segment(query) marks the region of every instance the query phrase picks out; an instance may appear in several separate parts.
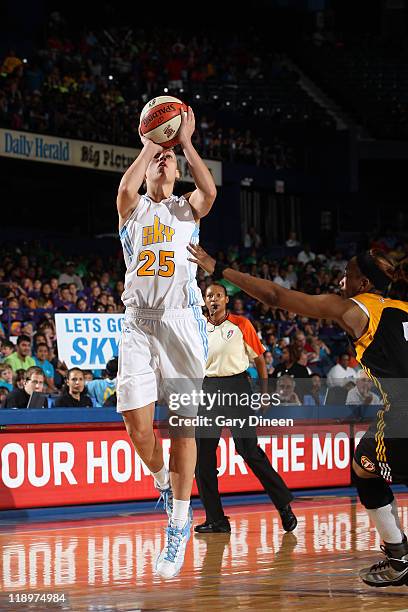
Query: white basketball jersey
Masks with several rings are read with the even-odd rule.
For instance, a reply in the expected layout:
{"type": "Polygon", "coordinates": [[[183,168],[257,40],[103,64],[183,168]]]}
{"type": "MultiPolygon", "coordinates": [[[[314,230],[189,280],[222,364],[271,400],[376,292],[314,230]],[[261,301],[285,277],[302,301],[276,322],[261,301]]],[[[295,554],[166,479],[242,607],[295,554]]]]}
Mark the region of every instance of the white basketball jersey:
{"type": "Polygon", "coordinates": [[[122,300],[125,306],[133,305],[141,308],[152,309],[175,309],[186,308],[203,304],[202,296],[195,279],[197,266],[186,259],[190,256],[186,248],[189,243],[198,243],[199,235],[199,225],[194,218],[192,209],[186,198],[172,195],[159,203],[154,202],[147,195],[143,195],[134,211],[119,232],[126,266],[125,285],[122,300]]]}

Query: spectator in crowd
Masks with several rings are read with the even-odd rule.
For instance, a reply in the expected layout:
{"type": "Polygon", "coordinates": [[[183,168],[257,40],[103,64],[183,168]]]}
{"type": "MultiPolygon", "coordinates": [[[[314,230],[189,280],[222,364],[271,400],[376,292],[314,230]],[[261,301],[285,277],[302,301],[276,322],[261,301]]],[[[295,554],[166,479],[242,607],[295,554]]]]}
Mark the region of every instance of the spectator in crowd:
{"type": "Polygon", "coordinates": [[[301,350],[299,358],[297,363],[301,366],[305,367],[307,371],[309,376],[312,374],[312,370],[310,369],[308,365],[308,361],[310,354],[304,349],[302,350],[301,350]]]}
{"type": "Polygon", "coordinates": [[[48,393],[55,393],[58,391],[55,385],[54,376],[55,378],[55,372],[54,367],[49,360],[49,348],[45,342],[37,345],[34,359],[37,366],[41,367],[44,373],[45,377],[45,382],[47,389],[48,393]]]}
{"type": "Polygon", "coordinates": [[[9,394],[10,393],[6,387],[0,386],[0,408],[4,408],[6,403],[6,399],[9,394]]]}
{"type": "Polygon", "coordinates": [[[236,298],[233,300],[232,307],[232,313],[236,315],[242,316],[246,316],[247,314],[244,307],[244,303],[242,299],[240,298],[236,298]]]}
{"type": "MultiPolygon", "coordinates": [[[[296,314],[289,311],[284,319],[281,315],[281,320],[279,323],[279,329],[281,336],[286,337],[284,338],[290,343],[290,337],[298,331],[298,323],[296,318],[296,314]]],[[[299,349],[302,350],[305,342],[299,346],[299,349]]]]}
{"type": "Polygon", "coordinates": [[[10,337],[16,337],[22,334],[22,322],[20,321],[16,321],[16,320],[11,322],[10,327],[10,337]]]}
{"type": "Polygon", "coordinates": [[[87,300],[83,297],[81,297],[76,300],[74,312],[79,312],[77,313],[84,312],[89,312],[87,300]]]}
{"type": "MultiPolygon", "coordinates": [[[[44,380],[45,378],[42,369],[36,366],[32,366],[25,371],[24,387],[21,389],[17,389],[8,394],[5,404],[5,408],[27,408],[31,397],[34,392],[38,393],[42,393],[44,389],[44,380]]],[[[48,404],[46,396],[44,395],[42,408],[47,408],[48,404]]]]}
{"type": "Polygon", "coordinates": [[[310,344],[316,357],[312,357],[308,362],[313,372],[315,372],[325,377],[327,373],[333,365],[333,362],[330,356],[331,354],[331,350],[320,338],[316,336],[312,336],[310,344]]]}
{"type": "Polygon", "coordinates": [[[306,243],[305,242],[303,249],[298,253],[297,257],[297,261],[302,264],[305,265],[315,260],[316,256],[314,252],[312,252],[310,248],[310,244],[306,243]]]}
{"type": "Polygon", "coordinates": [[[34,325],[31,321],[27,322],[22,326],[21,331],[22,335],[24,335],[29,336],[31,344],[34,334],[34,325]]]}
{"type": "Polygon", "coordinates": [[[282,349],[281,362],[275,369],[273,373],[273,378],[278,378],[286,374],[298,378],[309,378],[309,372],[307,367],[298,363],[301,354],[301,350],[293,344],[291,344],[282,349]]]}
{"type": "Polygon", "coordinates": [[[64,268],[64,272],[59,275],[58,281],[58,285],[67,285],[67,289],[70,283],[74,283],[76,286],[78,291],[83,291],[84,287],[83,288],[83,283],[81,277],[75,273],[75,264],[71,261],[67,261],[64,268]]]}
{"type": "Polygon", "coordinates": [[[52,348],[56,339],[56,335],[55,324],[53,320],[48,319],[40,324],[39,330],[45,337],[46,343],[50,350],[52,348]]]}
{"type": "Polygon", "coordinates": [[[295,289],[297,288],[298,278],[295,268],[294,264],[290,263],[287,266],[287,273],[286,277],[288,281],[289,280],[290,284],[290,288],[295,289]]]}
{"type": "Polygon", "coordinates": [[[291,231],[289,234],[289,236],[285,243],[287,248],[295,248],[300,246],[300,244],[298,240],[297,239],[297,235],[295,231],[291,231]]]}
{"type": "Polygon", "coordinates": [[[346,351],[349,356],[349,366],[357,372],[361,369],[361,367],[357,361],[355,355],[353,347],[352,347],[350,343],[347,347],[346,351]]]}
{"type": "Polygon", "coordinates": [[[336,251],[333,258],[330,258],[326,265],[331,271],[335,270],[339,271],[343,273],[345,269],[347,264],[347,260],[344,257],[342,252],[340,251],[336,251]]]}
{"type": "Polygon", "coordinates": [[[299,330],[297,331],[296,331],[293,338],[293,342],[296,347],[299,351],[306,351],[307,355],[315,353],[314,352],[312,345],[309,343],[306,337],[304,332],[300,330],[299,330]]]}
{"type": "Polygon", "coordinates": [[[68,371],[66,364],[58,358],[57,354],[50,360],[54,368],[55,372],[55,376],[54,381],[57,388],[61,390],[65,383],[66,378],[68,371]]]}
{"type": "Polygon", "coordinates": [[[18,369],[14,374],[14,390],[23,389],[24,389],[25,382],[26,378],[26,370],[22,369],[18,369]]]}
{"type": "Polygon", "coordinates": [[[6,364],[0,364],[0,387],[3,387],[7,388],[10,393],[13,389],[13,371],[10,365],[6,364]]]}
{"type": "Polygon", "coordinates": [[[319,373],[312,373],[310,376],[311,387],[310,392],[304,395],[303,402],[304,406],[317,406],[324,405],[325,402],[326,392],[322,385],[322,379],[319,373]]]}
{"type": "MultiPolygon", "coordinates": [[[[333,347],[337,341],[339,341],[346,337],[344,333],[340,329],[331,319],[325,319],[321,321],[321,326],[319,330],[319,336],[331,349],[333,352],[333,347]]],[[[346,340],[347,347],[349,344],[347,340],[346,340]]]]}
{"type": "Polygon", "coordinates": [[[262,242],[261,238],[257,232],[255,227],[250,227],[244,238],[244,247],[247,248],[255,247],[257,249],[261,246],[261,242],[262,242]]]}
{"type": "Polygon", "coordinates": [[[264,354],[265,363],[268,376],[269,377],[267,378],[272,377],[274,371],[273,360],[273,356],[271,351],[267,350],[264,354]]]}
{"type": "Polygon", "coordinates": [[[9,357],[15,350],[15,346],[12,341],[6,340],[2,340],[2,342],[0,352],[0,363],[4,363],[5,359],[9,357]]]}
{"type": "Polygon", "coordinates": [[[327,375],[327,385],[330,387],[343,387],[348,385],[353,388],[356,378],[356,371],[348,365],[350,360],[348,353],[343,353],[340,357],[338,363],[330,369],[327,375]]]}
{"type": "Polygon", "coordinates": [[[280,400],[280,405],[286,405],[284,406],[295,405],[301,405],[301,401],[295,391],[296,383],[294,377],[288,374],[284,374],[277,380],[277,385],[276,392],[278,393],[280,400]]]}
{"type": "Polygon", "coordinates": [[[39,332],[37,332],[34,336],[32,342],[34,353],[36,352],[38,345],[42,344],[46,344],[48,348],[46,337],[43,333],[39,332]]]}
{"type": "Polygon", "coordinates": [[[68,370],[66,382],[66,387],[63,391],[60,397],[56,398],[55,405],[57,407],[91,407],[93,406],[91,398],[85,393],[85,380],[83,372],[80,368],[75,368],[75,367],[68,370]]]}
{"type": "Polygon", "coordinates": [[[72,300],[72,296],[68,284],[64,283],[59,286],[58,292],[58,296],[55,300],[55,305],[59,311],[66,311],[70,312],[74,309],[74,305],[72,300]]]}
{"type": "Polygon", "coordinates": [[[76,303],[78,299],[78,292],[77,285],[74,283],[69,283],[68,286],[69,296],[71,304],[71,305],[76,303]]]}
{"type": "Polygon", "coordinates": [[[273,282],[277,283],[279,285],[288,289],[292,288],[291,287],[291,283],[289,279],[287,277],[287,272],[286,268],[282,267],[279,270],[279,274],[273,278],[273,282]]]}
{"type": "Polygon", "coordinates": [[[357,374],[355,382],[355,387],[349,390],[346,399],[346,405],[380,405],[382,402],[377,394],[373,390],[373,383],[364,370],[360,370],[357,374]]]}
{"type": "MultiPolygon", "coordinates": [[[[297,394],[301,401],[303,401],[304,396],[309,389],[309,380],[305,377],[301,376],[296,382],[297,394]]],[[[308,360],[310,356],[304,349],[300,351],[300,355],[297,364],[298,365],[305,368],[307,373],[307,378],[312,374],[312,370],[308,365],[308,360]]]]}
{"type": "Polygon", "coordinates": [[[96,406],[103,406],[110,396],[116,393],[116,382],[118,367],[118,357],[114,357],[106,363],[105,376],[103,379],[96,379],[86,383],[86,390],[96,406]]]}
{"type": "Polygon", "coordinates": [[[15,373],[18,369],[22,369],[26,370],[31,367],[35,365],[35,361],[31,355],[31,340],[29,336],[25,335],[20,335],[17,340],[16,351],[14,352],[4,359],[4,363],[9,364],[15,373]]]}

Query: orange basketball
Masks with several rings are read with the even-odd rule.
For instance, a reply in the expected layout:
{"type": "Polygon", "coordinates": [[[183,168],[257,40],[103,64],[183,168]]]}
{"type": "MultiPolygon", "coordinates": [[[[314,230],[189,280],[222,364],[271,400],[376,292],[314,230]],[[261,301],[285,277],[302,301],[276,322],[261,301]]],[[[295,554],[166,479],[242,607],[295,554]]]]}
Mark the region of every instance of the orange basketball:
{"type": "Polygon", "coordinates": [[[186,112],[188,107],[180,99],[170,96],[159,96],[149,101],[143,108],[141,113],[140,128],[142,135],[165,148],[170,147],[177,143],[177,136],[181,123],[181,118],[180,109],[186,112]]]}

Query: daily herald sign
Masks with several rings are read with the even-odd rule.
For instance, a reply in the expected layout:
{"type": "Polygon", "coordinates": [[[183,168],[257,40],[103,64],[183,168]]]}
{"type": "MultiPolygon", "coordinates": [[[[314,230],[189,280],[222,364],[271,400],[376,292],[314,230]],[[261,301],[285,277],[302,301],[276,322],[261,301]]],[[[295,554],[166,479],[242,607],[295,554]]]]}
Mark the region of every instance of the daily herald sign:
{"type": "MultiPolygon", "coordinates": [[[[140,149],[61,138],[28,132],[0,129],[0,156],[19,159],[45,162],[73,166],[95,170],[100,170],[123,173],[131,164],[140,152],[140,149]]],[[[222,162],[211,160],[203,160],[212,174],[217,187],[222,185],[222,162]]],[[[186,159],[182,156],[177,156],[181,172],[181,180],[187,182],[193,182],[186,159]]]]}
{"type": "Polygon", "coordinates": [[[68,368],[77,367],[84,369],[102,369],[111,358],[118,355],[118,349],[122,323],[124,318],[124,314],[91,314],[55,313],[55,318],[59,359],[65,362],[68,368]]]}

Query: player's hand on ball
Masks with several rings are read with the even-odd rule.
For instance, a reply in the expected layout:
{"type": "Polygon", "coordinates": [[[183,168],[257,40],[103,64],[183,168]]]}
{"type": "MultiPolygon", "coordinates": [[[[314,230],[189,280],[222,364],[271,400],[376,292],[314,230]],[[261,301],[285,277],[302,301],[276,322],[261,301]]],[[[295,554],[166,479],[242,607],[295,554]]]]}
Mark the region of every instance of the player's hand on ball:
{"type": "Polygon", "coordinates": [[[189,258],[187,260],[199,265],[202,269],[211,274],[213,273],[215,268],[216,260],[209,255],[199,244],[190,244],[186,247],[193,257],[189,258]]]}
{"type": "Polygon", "coordinates": [[[140,123],[139,126],[139,135],[142,143],[144,147],[148,146],[149,147],[154,151],[154,155],[158,154],[156,153],[160,153],[165,149],[160,145],[155,143],[151,140],[145,137],[141,132],[140,127],[140,123]]]}
{"type": "Polygon", "coordinates": [[[191,143],[191,139],[193,134],[195,130],[195,117],[192,109],[189,105],[186,112],[180,109],[181,119],[181,125],[177,137],[179,144],[183,147],[191,143]]]}

